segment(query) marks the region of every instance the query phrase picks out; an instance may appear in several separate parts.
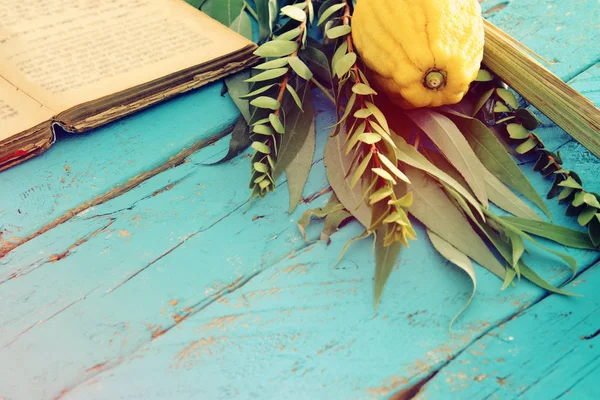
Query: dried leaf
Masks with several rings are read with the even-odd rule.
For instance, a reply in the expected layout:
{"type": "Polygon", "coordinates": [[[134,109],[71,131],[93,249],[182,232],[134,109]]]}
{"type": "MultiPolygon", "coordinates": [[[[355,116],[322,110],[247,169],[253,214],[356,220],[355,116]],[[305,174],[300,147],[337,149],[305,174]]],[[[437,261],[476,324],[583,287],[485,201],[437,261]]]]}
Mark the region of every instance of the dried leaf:
{"type": "Polygon", "coordinates": [[[294,158],[290,163],[286,169],[286,174],[289,193],[289,213],[292,213],[295,209],[302,197],[302,193],[312,167],[315,150],[315,136],[316,136],[314,119],[313,118],[308,134],[302,146],[294,158]]]}

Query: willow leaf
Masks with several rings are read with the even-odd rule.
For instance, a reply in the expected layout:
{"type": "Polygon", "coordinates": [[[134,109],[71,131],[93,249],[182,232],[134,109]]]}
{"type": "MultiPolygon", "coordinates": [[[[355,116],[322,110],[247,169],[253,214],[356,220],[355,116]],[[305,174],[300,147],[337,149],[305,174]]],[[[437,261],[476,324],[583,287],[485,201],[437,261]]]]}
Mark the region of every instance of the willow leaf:
{"type": "Polygon", "coordinates": [[[434,181],[423,172],[415,168],[406,166],[405,172],[412,183],[411,188],[415,199],[408,211],[429,229],[475,261],[502,279],[504,278],[504,268],[475,231],[464,216],[455,206],[434,181]]]}
{"type": "Polygon", "coordinates": [[[484,182],[481,178],[483,174],[482,169],[482,165],[464,137],[454,123],[450,119],[443,115],[429,110],[417,110],[406,113],[420,129],[421,128],[425,133],[435,144],[466,180],[477,198],[486,208],[488,204],[488,199],[484,182]]]}
{"type": "Polygon", "coordinates": [[[559,294],[570,296],[581,296],[581,295],[568,292],[554,286],[543,279],[527,266],[522,263],[521,266],[521,272],[522,276],[531,282],[540,287],[549,291],[559,294]]]}
{"type": "Polygon", "coordinates": [[[243,116],[240,116],[237,121],[232,131],[232,135],[230,140],[229,147],[227,154],[221,159],[215,162],[204,165],[214,165],[222,163],[228,161],[232,159],[238,155],[244,150],[250,146],[252,142],[250,136],[249,128],[243,116]]]}
{"type": "Polygon", "coordinates": [[[413,167],[417,168],[426,172],[437,179],[445,183],[454,189],[472,205],[484,221],[485,217],[481,209],[480,203],[459,183],[449,175],[430,162],[412,146],[407,144],[405,140],[400,135],[393,135],[393,139],[397,146],[396,155],[398,160],[413,167]]]}
{"type": "Polygon", "coordinates": [[[534,239],[526,233],[521,230],[517,228],[509,222],[498,217],[493,217],[494,220],[498,222],[509,231],[518,235],[538,247],[562,259],[572,270],[574,275],[577,272],[578,268],[576,260],[572,257],[554,250],[548,248],[540,244],[534,239]]]}
{"type": "Polygon", "coordinates": [[[320,240],[330,243],[330,236],[336,232],[337,232],[342,223],[353,217],[347,210],[342,208],[334,211],[328,214],[325,218],[325,225],[323,230],[320,236],[320,240]]]}
{"type": "Polygon", "coordinates": [[[282,140],[280,146],[275,169],[273,176],[276,180],[296,156],[302,147],[312,127],[314,116],[314,108],[310,90],[308,84],[301,89],[302,100],[304,111],[292,106],[286,117],[286,131],[284,135],[281,135],[282,140]]]}
{"type": "Polygon", "coordinates": [[[487,126],[480,121],[460,114],[452,114],[455,121],[472,148],[474,152],[485,167],[501,181],[523,195],[535,204],[551,219],[550,211],[537,191],[516,163],[513,157],[508,154],[503,145],[487,126]]]}
{"type": "Polygon", "coordinates": [[[390,275],[398,258],[402,245],[400,242],[395,242],[388,246],[384,246],[385,228],[380,228],[376,237],[376,265],[374,283],[374,307],[377,308],[385,286],[390,275]]]}
{"type": "Polygon", "coordinates": [[[326,169],[327,178],[334,192],[340,201],[365,228],[369,227],[371,222],[371,212],[368,206],[362,200],[364,193],[360,185],[352,189],[349,184],[345,176],[350,167],[351,161],[351,157],[345,154],[343,147],[347,134],[345,130],[345,124],[342,124],[340,133],[332,137],[329,137],[326,144],[324,154],[324,162],[326,169]]]}
{"type": "Polygon", "coordinates": [[[592,250],[596,248],[591,241],[588,234],[584,232],[541,221],[532,221],[527,219],[515,217],[504,216],[500,218],[508,222],[513,226],[524,232],[526,232],[536,236],[542,237],[566,246],[574,248],[587,249],[592,250]]]}
{"type": "Polygon", "coordinates": [[[484,177],[486,184],[486,188],[490,201],[502,209],[518,217],[527,218],[536,221],[542,221],[541,217],[519,197],[513,193],[510,189],[491,173],[486,168],[484,171],[484,177]]]}
{"type": "Polygon", "coordinates": [[[431,242],[436,250],[447,260],[467,273],[471,280],[473,285],[471,295],[463,307],[454,317],[451,321],[449,327],[449,331],[452,332],[452,327],[457,318],[464,312],[471,302],[475,294],[477,285],[476,282],[476,276],[475,271],[470,259],[462,252],[457,249],[449,243],[428,229],[427,232],[431,242]]]}
{"type": "Polygon", "coordinates": [[[315,123],[313,118],[308,134],[302,146],[299,150],[286,169],[286,174],[289,193],[289,213],[292,213],[295,209],[302,197],[302,193],[311,169],[315,151],[315,123]]]}

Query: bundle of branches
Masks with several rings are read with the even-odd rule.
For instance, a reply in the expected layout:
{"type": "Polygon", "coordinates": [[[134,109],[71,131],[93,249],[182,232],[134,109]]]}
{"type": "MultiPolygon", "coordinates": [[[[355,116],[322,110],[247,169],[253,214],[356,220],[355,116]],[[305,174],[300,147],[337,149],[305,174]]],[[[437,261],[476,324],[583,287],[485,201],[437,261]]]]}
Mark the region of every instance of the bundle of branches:
{"type": "MultiPolygon", "coordinates": [[[[250,4],[244,1],[220,2],[203,1],[203,9],[241,33],[262,43],[255,54],[265,58],[263,63],[225,81],[229,92],[242,113],[234,130],[227,161],[249,145],[253,148],[250,187],[252,197],[263,197],[275,189],[277,177],[286,172],[292,212],[298,202],[312,164],[315,144],[314,111],[311,94],[312,89],[320,90],[332,101],[339,115],[324,148],[327,176],[334,193],[325,207],[305,212],[298,223],[303,235],[312,217],[325,219],[325,230],[321,236],[325,241],[345,221],[354,217],[365,227],[364,233],[354,240],[372,238],[376,251],[374,302],[378,304],[385,284],[402,249],[418,237],[411,223],[415,218],[425,226],[432,244],[441,255],[468,273],[475,285],[475,272],[471,259],[499,277],[505,289],[521,277],[549,291],[570,295],[546,281],[528,267],[523,258],[527,243],[558,256],[575,275],[578,266],[574,258],[543,246],[535,237],[541,237],[570,247],[597,250],[600,245],[600,195],[586,191],[578,174],[563,168],[560,154],[549,151],[535,132],[539,122],[531,112],[520,106],[516,96],[492,70],[483,64],[469,90],[460,103],[450,106],[410,109],[400,108],[370,83],[368,69],[357,52],[352,33],[352,14],[356,3],[350,0],[297,1],[256,0],[250,4]],[[518,166],[517,161],[537,157],[534,169],[555,182],[547,196],[569,204],[566,213],[575,216],[586,232],[558,226],[550,222],[550,213],[541,196],[518,166]],[[258,35],[252,31],[253,19],[258,23],[258,35]]],[[[510,59],[492,51],[485,54],[487,64],[510,63],[510,59]]],[[[514,80],[522,85],[533,78],[523,75],[514,80]]],[[[502,33],[487,30],[486,34],[496,38],[502,33]]],[[[596,146],[598,132],[594,133],[590,146],[596,146]]]]}

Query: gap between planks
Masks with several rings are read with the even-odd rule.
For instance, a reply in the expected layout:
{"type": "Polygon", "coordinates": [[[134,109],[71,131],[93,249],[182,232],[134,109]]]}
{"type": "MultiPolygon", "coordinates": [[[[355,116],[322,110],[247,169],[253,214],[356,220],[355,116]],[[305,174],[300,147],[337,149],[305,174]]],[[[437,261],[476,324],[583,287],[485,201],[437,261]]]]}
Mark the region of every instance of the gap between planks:
{"type": "MultiPolygon", "coordinates": [[[[437,366],[426,376],[415,383],[397,392],[389,397],[389,400],[410,400],[415,398],[419,395],[429,382],[435,378],[441,371],[449,365],[457,358],[466,351],[472,348],[478,341],[486,336],[495,329],[504,324],[519,317],[524,313],[539,304],[544,300],[552,296],[561,296],[552,292],[544,292],[538,299],[534,300],[525,306],[518,309],[512,314],[494,324],[490,325],[487,329],[483,331],[463,347],[455,352],[451,357],[437,366]]],[[[600,267],[600,257],[588,267],[581,270],[570,279],[558,287],[561,287],[571,283],[591,269],[595,267],[600,267]]],[[[595,336],[600,334],[600,329],[598,332],[590,336],[595,336]]]]}
{"type": "Polygon", "coordinates": [[[124,194],[157,175],[167,170],[178,166],[185,163],[186,159],[198,151],[214,143],[228,135],[232,131],[233,124],[222,131],[208,138],[199,141],[182,150],[164,163],[148,171],[142,173],[128,180],[124,183],[93,199],[70,210],[66,213],[24,238],[20,239],[16,242],[8,242],[0,244],[0,259],[21,245],[30,241],[56,227],[68,221],[77,215],[92,207],[97,206],[124,194]]]}

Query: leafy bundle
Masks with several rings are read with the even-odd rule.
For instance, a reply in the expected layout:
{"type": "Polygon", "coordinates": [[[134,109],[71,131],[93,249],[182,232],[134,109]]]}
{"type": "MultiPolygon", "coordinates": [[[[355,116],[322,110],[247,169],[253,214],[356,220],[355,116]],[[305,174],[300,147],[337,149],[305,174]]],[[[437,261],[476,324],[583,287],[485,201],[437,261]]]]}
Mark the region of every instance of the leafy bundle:
{"type": "Polygon", "coordinates": [[[325,241],[346,219],[355,218],[364,226],[365,232],[354,240],[372,238],[376,250],[375,305],[379,302],[383,289],[402,248],[417,238],[411,222],[413,217],[425,226],[432,244],[442,256],[465,271],[476,284],[472,259],[504,281],[503,289],[522,277],[547,290],[562,294],[569,294],[545,281],[526,265],[523,259],[527,243],[559,257],[575,274],[578,266],[574,258],[543,246],[535,237],[541,237],[571,247],[594,250],[600,246],[600,195],[586,191],[578,175],[562,168],[561,155],[545,149],[543,142],[534,132],[539,123],[533,114],[520,106],[516,97],[499,78],[483,66],[466,97],[456,106],[405,111],[395,106],[369,83],[367,71],[354,49],[351,20],[354,4],[352,0],[300,1],[255,0],[252,4],[242,0],[195,2],[216,18],[248,37],[252,37],[252,18],[258,23],[258,40],[261,44],[255,54],[265,58],[264,63],[226,80],[226,86],[242,113],[234,130],[227,160],[249,146],[253,148],[250,187],[252,197],[263,197],[274,190],[277,177],[285,172],[289,183],[291,212],[298,202],[312,164],[315,144],[314,111],[311,92],[315,88],[322,91],[335,105],[338,117],[326,144],[325,159],[328,179],[334,193],[326,207],[307,211],[298,222],[303,235],[312,217],[325,218],[325,229],[321,237],[325,241]],[[570,203],[565,213],[575,216],[586,232],[558,226],[544,220],[539,211],[550,219],[550,213],[541,197],[518,166],[516,160],[538,157],[534,169],[555,181],[547,197],[570,203]],[[532,208],[519,194],[538,209],[532,208]]]}

